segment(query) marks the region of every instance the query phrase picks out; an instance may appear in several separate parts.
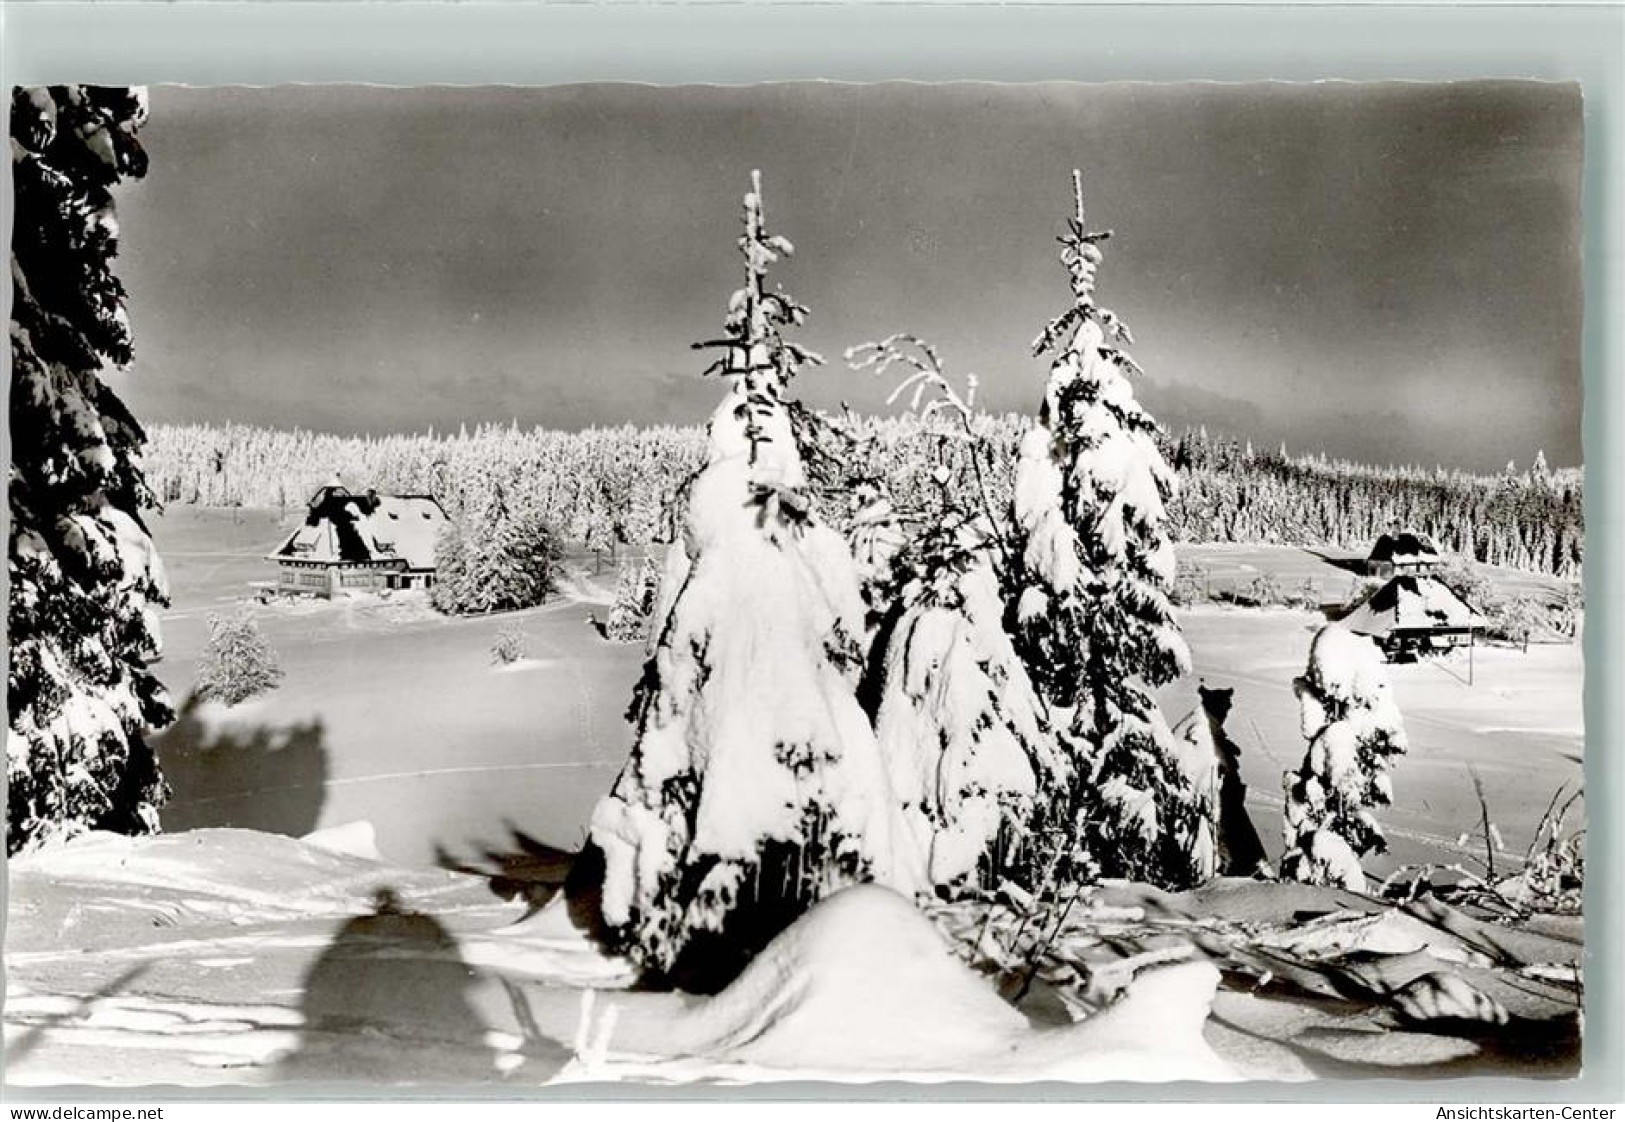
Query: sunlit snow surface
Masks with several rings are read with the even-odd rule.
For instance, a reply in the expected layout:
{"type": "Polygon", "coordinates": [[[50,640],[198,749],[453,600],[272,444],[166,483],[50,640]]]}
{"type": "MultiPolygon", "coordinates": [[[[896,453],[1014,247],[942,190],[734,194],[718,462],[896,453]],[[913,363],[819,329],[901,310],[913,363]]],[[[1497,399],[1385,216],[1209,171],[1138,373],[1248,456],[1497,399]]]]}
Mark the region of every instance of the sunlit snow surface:
{"type": "Polygon", "coordinates": [[[284,1083],[538,1086],[562,1080],[735,1081],[1284,1079],[1496,1072],[1554,1076],[1575,1070],[1579,921],[1496,927],[1437,906],[1395,910],[1337,890],[1226,880],[1182,896],[1117,885],[1067,922],[1060,938],[1104,977],[1152,949],[1167,966],[1141,972],[1117,1003],[1074,1025],[1040,986],[1017,1011],[952,954],[945,930],[973,931],[983,917],[973,909],[928,917],[888,890],[865,886],[835,895],[780,937],[730,988],[713,998],[627,991],[631,971],[586,939],[560,902],[527,916],[523,905],[500,902],[478,877],[389,866],[354,854],[371,845],[365,828],[328,832],[319,845],[250,831],[211,830],[138,840],[96,835],[12,863],[7,957],[6,1078],[12,1085],[284,1083]]]}

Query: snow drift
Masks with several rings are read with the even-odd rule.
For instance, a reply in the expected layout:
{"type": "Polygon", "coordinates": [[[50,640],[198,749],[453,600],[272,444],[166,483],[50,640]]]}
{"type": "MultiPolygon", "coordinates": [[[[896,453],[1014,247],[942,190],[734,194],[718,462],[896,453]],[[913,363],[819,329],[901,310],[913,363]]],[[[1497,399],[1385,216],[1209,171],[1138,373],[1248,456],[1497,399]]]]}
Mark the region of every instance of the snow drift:
{"type": "Polygon", "coordinates": [[[653,1019],[640,1015],[644,995],[616,996],[603,1016],[614,1024],[596,1074],[657,1078],[912,1080],[1060,1081],[1235,1080],[1241,1076],[1208,1046],[1202,1034],[1219,979],[1218,969],[1206,962],[1189,962],[1142,977],[1118,1004],[1079,1025],[1039,1028],[995,994],[990,983],[953,956],[939,931],[907,899],[877,885],[849,887],[824,900],[776,938],[729,988],[697,1005],[653,1019]]]}

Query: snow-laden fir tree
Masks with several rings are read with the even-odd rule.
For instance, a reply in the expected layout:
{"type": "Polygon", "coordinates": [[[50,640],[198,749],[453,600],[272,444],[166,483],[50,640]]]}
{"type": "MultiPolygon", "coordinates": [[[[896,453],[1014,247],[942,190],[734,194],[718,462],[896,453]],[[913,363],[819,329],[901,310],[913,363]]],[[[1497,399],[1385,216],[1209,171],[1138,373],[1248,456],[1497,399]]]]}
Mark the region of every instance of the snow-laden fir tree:
{"type": "Polygon", "coordinates": [[[976,384],[972,375],[963,398],[949,382],[936,349],[917,337],[901,334],[847,351],[849,365],[882,375],[899,366],[906,373],[887,403],[911,393],[910,410],[921,417],[931,443],[923,467],[935,483],[910,505],[907,494],[899,494],[900,510],[885,493],[868,496],[850,533],[874,603],[882,606],[865,690],[897,798],[926,860],[926,874],[939,893],[994,887],[1007,878],[1033,888],[1032,865],[1040,860],[1030,838],[1036,804],[1065,792],[1063,762],[1055,751],[1046,712],[1003,625],[1003,603],[996,561],[1002,546],[981,485],[983,448],[970,420],[976,384]]]}
{"type": "Polygon", "coordinates": [[[437,542],[437,578],[430,600],[438,610],[452,614],[476,614],[523,609],[540,605],[557,589],[564,555],[560,537],[537,507],[497,480],[475,501],[465,503],[452,526],[445,527],[437,542]]]}
{"type": "Polygon", "coordinates": [[[1105,876],[1129,877],[1166,885],[1186,884],[1203,875],[1198,799],[1177,763],[1179,752],[1152,692],[1188,670],[1188,653],[1173,616],[1170,598],[1176,563],[1164,512],[1177,484],[1158,447],[1156,423],[1137,401],[1128,376],[1139,369],[1123,348],[1133,341],[1124,323],[1095,302],[1095,276],[1107,232],[1089,232],[1084,223],[1081,177],[1074,171],[1075,211],[1060,242],[1074,302],[1034,340],[1034,356],[1055,352],[1038,421],[1022,439],[1016,470],[1013,518],[1020,551],[1016,594],[1009,624],[1036,683],[1054,709],[1071,712],[1066,742],[1074,758],[1072,800],[1079,836],[1105,876]]]}
{"type": "Polygon", "coordinates": [[[745,284],[730,300],[722,338],[705,344],[724,352],[711,369],[729,380],[729,389],[708,425],[708,462],[691,484],[683,532],[664,568],[655,646],[632,705],[637,737],[628,763],[591,818],[591,838],[603,857],[602,917],[614,936],[646,971],[714,985],[812,903],[843,885],[871,879],[910,894],[919,888],[919,856],[911,851],[868,718],[854,692],[862,668],[864,612],[850,550],[812,507],[785,396],[790,377],[818,357],[783,337],[786,329],[803,321],[806,309],[764,284],[768,265],[791,252],[790,243],[764,231],[760,180],[756,174],[744,202],[745,284]]]}
{"type": "Polygon", "coordinates": [[[199,657],[194,691],[199,700],[216,700],[230,707],[278,687],[285,675],[279,658],[266,639],[250,610],[243,609],[231,615],[210,614],[208,618],[209,637],[199,657]]]}
{"type": "Polygon", "coordinates": [[[452,515],[441,528],[436,538],[434,583],[430,593],[431,604],[439,610],[452,614],[456,613],[458,605],[465,603],[469,597],[467,556],[468,546],[459,516],[452,515]]]}
{"type": "Polygon", "coordinates": [[[11,143],[14,202],[12,270],[9,504],[8,853],[93,827],[137,834],[156,831],[166,787],[143,731],[173,719],[165,692],[148,668],[160,648],[156,609],[167,602],[163,570],[143,521],[143,511],[155,505],[138,464],[146,434],[100,374],[109,367],[126,367],[133,355],[123,287],[110,269],[119,236],[111,191],[121,179],[143,176],[147,159],[135,135],[148,114],[144,90],[74,86],[12,90],[11,143]]]}
{"type": "Polygon", "coordinates": [[[1391,804],[1393,794],[1389,771],[1393,758],[1406,750],[1406,738],[1379,650],[1371,641],[1335,624],[1322,628],[1312,641],[1306,673],[1293,683],[1300,705],[1302,733],[1310,743],[1298,773],[1285,776],[1283,876],[1306,883],[1332,885],[1363,892],[1367,885],[1360,861],[1365,854],[1383,852],[1386,842],[1371,810],[1391,804]]]}
{"type": "Polygon", "coordinates": [[[881,628],[876,733],[906,819],[927,859],[926,871],[934,887],[951,893],[966,887],[993,887],[1006,878],[1033,887],[1032,865],[1039,860],[1028,840],[1038,799],[1065,798],[1065,765],[1056,751],[1042,705],[1002,625],[1003,601],[987,543],[991,528],[977,517],[951,517],[924,527],[897,561],[902,580],[895,617],[881,628]]]}
{"type": "Polygon", "coordinates": [[[660,563],[653,557],[624,561],[620,569],[615,597],[605,621],[605,637],[614,642],[633,643],[645,642],[649,636],[650,624],[659,597],[660,563]]]}

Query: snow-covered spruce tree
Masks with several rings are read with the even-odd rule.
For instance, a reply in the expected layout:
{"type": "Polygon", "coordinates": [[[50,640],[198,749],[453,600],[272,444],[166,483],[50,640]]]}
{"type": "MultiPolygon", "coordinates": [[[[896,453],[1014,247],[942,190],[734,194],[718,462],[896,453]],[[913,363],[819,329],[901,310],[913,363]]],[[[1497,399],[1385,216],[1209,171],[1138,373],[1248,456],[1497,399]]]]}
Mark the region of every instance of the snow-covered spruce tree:
{"type": "Polygon", "coordinates": [[[562,542],[541,511],[531,504],[514,500],[509,489],[497,482],[478,506],[465,505],[458,528],[444,530],[437,544],[437,557],[443,565],[431,594],[431,602],[438,610],[452,614],[478,614],[535,607],[557,590],[564,555],[562,542]]]}
{"type": "Polygon", "coordinates": [[[132,361],[132,340],[121,285],[111,270],[118,234],[111,191],[120,179],[144,175],[147,159],[135,135],[147,112],[144,90],[77,86],[12,89],[11,122],[14,217],[12,272],[9,504],[8,853],[94,827],[128,833],[154,832],[167,790],[143,730],[173,719],[164,689],[147,668],[160,649],[156,609],[167,602],[165,578],[141,514],[155,504],[138,463],[146,434],[99,374],[132,361]]]}
{"type": "Polygon", "coordinates": [[[251,612],[245,609],[228,616],[211,613],[208,619],[209,637],[198,660],[195,693],[200,700],[217,700],[230,707],[278,687],[284,675],[280,660],[264,636],[251,612]]]}
{"type": "Polygon", "coordinates": [[[543,603],[557,590],[565,551],[559,535],[540,510],[530,502],[512,501],[499,487],[487,509],[471,554],[470,571],[477,593],[474,601],[464,611],[504,611],[532,607],[543,603]]]}
{"type": "Polygon", "coordinates": [[[897,335],[847,351],[849,365],[883,374],[899,365],[907,372],[887,404],[912,391],[911,407],[932,436],[929,471],[935,484],[915,506],[895,510],[889,498],[872,498],[853,528],[856,548],[885,572],[871,601],[887,605],[878,625],[864,695],[874,711],[877,736],[905,817],[926,857],[926,873],[939,894],[994,887],[1007,878],[1034,889],[1033,865],[1044,862],[1029,839],[1036,803],[1064,794],[1065,776],[1041,701],[1003,626],[1004,610],[996,558],[1002,547],[980,483],[983,450],[971,423],[974,375],[963,398],[948,381],[936,350],[914,336],[897,335]]]}
{"type": "Polygon", "coordinates": [[[612,935],[646,971],[697,986],[717,985],[814,901],[847,884],[871,879],[911,894],[919,885],[919,856],[910,851],[871,726],[854,693],[862,662],[863,609],[852,557],[844,541],[811,507],[784,393],[796,370],[819,359],[783,336],[807,314],[789,296],[765,288],[767,267],[792,251],[788,242],[764,231],[759,177],[756,173],[744,203],[745,286],[730,299],[723,338],[703,344],[724,351],[711,369],[729,380],[729,390],[708,425],[708,463],[691,483],[683,532],[664,570],[657,640],[631,707],[637,736],[629,761],[591,819],[591,839],[603,856],[602,916],[612,935]]]}
{"type": "Polygon", "coordinates": [[[650,624],[659,596],[660,564],[654,557],[622,562],[615,598],[608,613],[605,625],[605,637],[614,642],[633,643],[645,642],[649,638],[650,624]]]}
{"type": "Polygon", "coordinates": [[[1048,324],[1032,346],[1035,356],[1056,352],[1039,417],[1019,446],[1012,514],[1020,554],[1008,625],[1036,684],[1054,709],[1071,712],[1065,747],[1074,755],[1071,801],[1079,838],[1104,876],[1133,878],[1167,886],[1188,884],[1206,874],[1210,856],[1199,842],[1201,805],[1178,763],[1178,748],[1151,692],[1188,670],[1188,653],[1173,616],[1170,594],[1175,574],[1175,556],[1165,524],[1165,506],[1175,493],[1175,479],[1157,447],[1157,424],[1135,399],[1128,376],[1139,368],[1122,348],[1132,342],[1125,324],[1095,301],[1095,276],[1106,234],[1089,232],[1085,226],[1080,175],[1074,171],[1075,211],[1060,242],[1074,303],[1048,324]]]}
{"type": "Polygon", "coordinates": [[[430,591],[430,602],[436,609],[454,615],[458,606],[468,598],[467,545],[460,516],[453,514],[442,527],[436,539],[434,583],[430,591]]]}
{"type": "Polygon", "coordinates": [[[1293,682],[1300,706],[1302,732],[1309,742],[1306,756],[1297,773],[1285,776],[1283,877],[1307,883],[1338,886],[1364,892],[1367,883],[1359,861],[1364,855],[1385,850],[1385,840],[1371,809],[1392,803],[1392,787],[1388,772],[1393,757],[1406,751],[1406,738],[1379,651],[1371,641],[1335,624],[1322,628],[1312,641],[1306,674],[1293,682]]]}

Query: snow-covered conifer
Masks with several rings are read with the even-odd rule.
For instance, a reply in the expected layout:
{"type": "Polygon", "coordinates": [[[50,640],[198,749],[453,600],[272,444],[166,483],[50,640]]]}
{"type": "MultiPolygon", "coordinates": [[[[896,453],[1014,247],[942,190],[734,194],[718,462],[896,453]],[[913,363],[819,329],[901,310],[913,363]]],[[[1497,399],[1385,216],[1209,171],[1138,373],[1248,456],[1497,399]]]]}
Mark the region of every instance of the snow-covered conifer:
{"type": "Polygon", "coordinates": [[[1391,804],[1393,792],[1388,772],[1393,758],[1406,750],[1406,738],[1379,651],[1371,641],[1335,624],[1320,629],[1312,642],[1306,673],[1293,683],[1300,705],[1302,734],[1310,741],[1300,770],[1285,777],[1285,847],[1281,873],[1287,878],[1363,891],[1367,883],[1359,861],[1364,855],[1385,850],[1385,840],[1371,809],[1391,804]]]}
{"type": "Polygon", "coordinates": [[[641,560],[629,560],[621,565],[615,598],[609,610],[605,625],[605,635],[610,641],[628,643],[644,642],[649,637],[650,625],[659,596],[660,564],[654,557],[648,557],[641,560]]]}
{"type": "Polygon", "coordinates": [[[1033,866],[1045,861],[1030,837],[1037,804],[1064,791],[1064,771],[1040,700],[1003,626],[1003,599],[997,565],[1004,551],[981,485],[985,450],[970,421],[976,381],[970,376],[964,397],[948,382],[937,350],[915,336],[900,334],[847,351],[849,365],[882,375],[899,366],[905,374],[887,404],[910,393],[909,409],[920,418],[931,449],[920,466],[934,485],[913,494],[915,504],[898,511],[886,496],[872,497],[853,529],[854,547],[869,576],[870,603],[882,605],[869,678],[862,694],[874,713],[878,738],[904,815],[927,859],[927,875],[939,892],[996,885],[1007,878],[1034,887],[1033,866]],[[961,486],[960,475],[978,482],[961,486]]]}
{"type": "Polygon", "coordinates": [[[1041,702],[1002,625],[1003,602],[988,543],[989,529],[979,518],[954,517],[924,526],[897,561],[902,580],[895,617],[881,627],[876,731],[904,815],[926,857],[931,884],[948,890],[967,885],[991,886],[1006,878],[1032,885],[1031,866],[1039,858],[1028,841],[1037,799],[1063,797],[1065,772],[1041,702]]]}
{"type": "Polygon", "coordinates": [[[457,605],[466,602],[468,596],[467,581],[467,546],[460,516],[453,515],[441,528],[436,539],[434,584],[430,592],[430,601],[439,610],[454,614],[457,605]]]}
{"type": "Polygon", "coordinates": [[[517,500],[512,492],[498,481],[478,503],[464,503],[457,527],[448,527],[437,542],[437,557],[441,566],[430,600],[438,610],[455,614],[476,614],[536,607],[557,589],[563,558],[563,546],[557,533],[534,504],[517,500]]]}
{"type": "Polygon", "coordinates": [[[1189,658],[1169,601],[1176,565],[1164,512],[1177,484],[1157,445],[1158,426],[1136,400],[1129,376],[1140,369],[1122,348],[1132,341],[1125,324],[1095,301],[1095,276],[1107,232],[1089,232],[1085,226],[1080,176],[1074,172],[1075,212],[1060,243],[1074,301],[1033,342],[1034,355],[1056,352],[1039,418],[1020,444],[1012,514],[1020,550],[1015,593],[1008,622],[1034,680],[1054,708],[1071,712],[1069,744],[1075,753],[1073,801],[1080,835],[1105,874],[1179,885],[1199,875],[1194,848],[1199,801],[1177,764],[1177,748],[1151,691],[1186,672],[1189,658]]]}
{"type": "Polygon", "coordinates": [[[143,731],[173,719],[164,689],[148,669],[160,646],[156,609],[168,601],[163,569],[142,519],[155,503],[138,461],[146,439],[142,427],[99,375],[108,367],[127,367],[133,356],[123,288],[111,269],[119,237],[111,191],[120,179],[144,175],[147,159],[135,135],[148,114],[144,90],[54,85],[12,89],[11,144],[15,207],[12,246],[9,532],[8,853],[93,827],[140,834],[156,831],[166,787],[143,731]]]}
{"type": "Polygon", "coordinates": [[[1551,486],[1553,475],[1543,449],[1538,450],[1529,472],[1532,483],[1539,486],[1551,486]]]}
{"type": "Polygon", "coordinates": [[[659,633],[632,707],[636,738],[630,759],[591,819],[591,839],[603,855],[602,916],[608,928],[647,971],[724,977],[811,903],[846,884],[871,879],[911,894],[919,888],[919,856],[911,851],[873,732],[854,692],[863,661],[864,609],[850,549],[812,507],[784,392],[792,375],[817,357],[783,337],[807,312],[785,294],[765,289],[767,266],[792,251],[788,242],[764,231],[759,176],[744,199],[746,283],[729,302],[723,337],[706,344],[724,351],[712,370],[729,379],[729,388],[708,427],[708,462],[690,486],[683,536],[668,558],[656,620],[659,633]]]}

